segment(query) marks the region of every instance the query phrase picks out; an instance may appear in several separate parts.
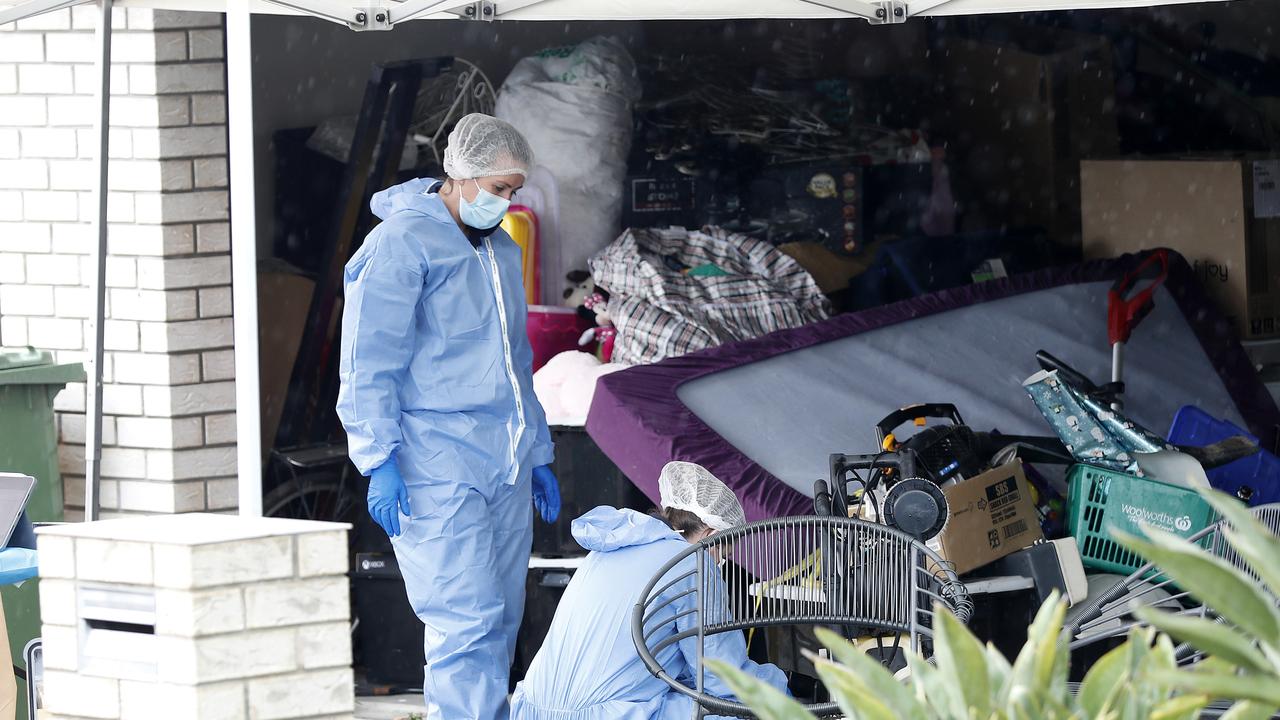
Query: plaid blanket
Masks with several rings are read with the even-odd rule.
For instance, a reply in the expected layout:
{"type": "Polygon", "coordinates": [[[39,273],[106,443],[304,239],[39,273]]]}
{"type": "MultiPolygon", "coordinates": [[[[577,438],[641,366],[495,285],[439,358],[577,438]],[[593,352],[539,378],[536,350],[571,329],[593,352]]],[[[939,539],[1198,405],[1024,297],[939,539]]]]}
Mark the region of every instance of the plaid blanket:
{"type": "Polygon", "coordinates": [[[697,231],[670,229],[630,229],[590,261],[595,282],[610,292],[609,314],[618,332],[612,359],[615,363],[644,364],[821,320],[829,315],[830,305],[806,269],[768,243],[714,228],[697,231]]]}

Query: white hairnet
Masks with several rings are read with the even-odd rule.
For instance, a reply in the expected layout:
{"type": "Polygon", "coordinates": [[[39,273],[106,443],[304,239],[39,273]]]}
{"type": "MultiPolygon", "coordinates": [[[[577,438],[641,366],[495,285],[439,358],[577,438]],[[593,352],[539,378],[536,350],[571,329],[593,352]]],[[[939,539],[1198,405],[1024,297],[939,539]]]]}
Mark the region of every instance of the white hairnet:
{"type": "Polygon", "coordinates": [[[513,126],[502,120],[483,114],[475,113],[463,117],[449,135],[443,161],[444,171],[453,179],[460,180],[516,174],[526,176],[533,166],[533,153],[527,141],[513,126]]]}
{"type": "Polygon", "coordinates": [[[724,531],[746,523],[745,515],[742,507],[732,490],[707,470],[697,464],[676,461],[668,463],[663,469],[659,479],[659,490],[662,507],[683,510],[694,514],[713,530],[724,531]]]}

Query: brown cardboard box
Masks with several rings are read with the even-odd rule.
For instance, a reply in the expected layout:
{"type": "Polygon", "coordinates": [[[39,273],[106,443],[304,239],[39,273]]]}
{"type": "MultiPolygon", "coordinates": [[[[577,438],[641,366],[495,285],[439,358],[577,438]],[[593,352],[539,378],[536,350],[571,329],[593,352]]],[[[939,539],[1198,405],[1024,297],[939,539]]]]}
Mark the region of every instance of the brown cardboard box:
{"type": "Polygon", "coordinates": [[[944,489],[950,516],[941,534],[929,544],[951,563],[958,574],[965,574],[1033,544],[1043,537],[1033,499],[1019,460],[1014,461],[944,489]]]}
{"type": "Polygon", "coordinates": [[[264,460],[274,444],[296,358],[302,341],[314,287],[314,280],[293,272],[259,271],[258,278],[261,439],[264,460]]]}
{"type": "Polygon", "coordinates": [[[1232,158],[1211,160],[1120,160],[1084,162],[1081,169],[1083,251],[1087,258],[1110,257],[1155,247],[1168,247],[1179,252],[1192,264],[1208,292],[1221,311],[1234,322],[1242,338],[1262,338],[1280,334],[1277,319],[1280,314],[1280,160],[1245,160],[1232,158]]]}
{"type": "Polygon", "coordinates": [[[953,188],[959,201],[979,208],[988,221],[1013,227],[1040,226],[1061,243],[1078,236],[1079,164],[1082,157],[1112,157],[1120,151],[1114,99],[1115,78],[1109,42],[1097,37],[1057,31],[1037,40],[1030,37],[1024,48],[962,40],[949,41],[942,51],[934,53],[947,92],[945,127],[949,128],[953,188]]]}

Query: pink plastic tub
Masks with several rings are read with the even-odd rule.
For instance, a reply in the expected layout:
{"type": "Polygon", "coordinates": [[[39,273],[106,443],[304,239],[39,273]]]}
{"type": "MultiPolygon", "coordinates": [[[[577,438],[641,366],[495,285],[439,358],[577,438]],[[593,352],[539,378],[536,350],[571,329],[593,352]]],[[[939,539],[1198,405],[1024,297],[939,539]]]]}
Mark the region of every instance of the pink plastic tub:
{"type": "Polygon", "coordinates": [[[535,372],[556,355],[564,351],[579,350],[587,352],[595,352],[595,343],[591,343],[584,347],[578,347],[578,341],[584,332],[592,327],[592,323],[578,316],[574,309],[555,306],[530,306],[527,326],[527,330],[534,356],[533,368],[535,372]]]}

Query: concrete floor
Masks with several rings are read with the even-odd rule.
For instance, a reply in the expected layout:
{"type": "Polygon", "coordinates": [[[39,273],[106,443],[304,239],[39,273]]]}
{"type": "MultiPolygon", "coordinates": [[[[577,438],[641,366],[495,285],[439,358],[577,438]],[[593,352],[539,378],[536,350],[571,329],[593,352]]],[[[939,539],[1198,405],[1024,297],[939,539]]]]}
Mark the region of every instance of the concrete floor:
{"type": "Polygon", "coordinates": [[[372,697],[357,697],[354,718],[358,720],[413,720],[414,716],[421,717],[424,711],[423,697],[420,693],[407,695],[372,697]]]}

